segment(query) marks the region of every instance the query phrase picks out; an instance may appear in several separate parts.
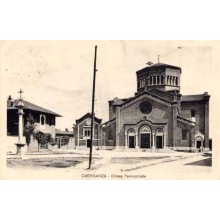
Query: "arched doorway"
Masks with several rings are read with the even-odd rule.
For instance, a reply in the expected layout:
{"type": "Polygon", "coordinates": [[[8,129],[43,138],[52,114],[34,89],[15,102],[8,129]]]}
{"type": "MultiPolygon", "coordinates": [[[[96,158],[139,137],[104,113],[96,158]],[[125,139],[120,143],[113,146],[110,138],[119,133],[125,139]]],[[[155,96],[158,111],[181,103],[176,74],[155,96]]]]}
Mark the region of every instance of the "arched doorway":
{"type": "Polygon", "coordinates": [[[128,132],[128,147],[131,148],[135,148],[135,133],[134,129],[129,129],[128,132]]]}
{"type": "Polygon", "coordinates": [[[164,137],[164,133],[162,128],[158,128],[157,130],[156,128],[156,148],[163,148],[164,137]]]}
{"type": "Polygon", "coordinates": [[[151,146],[151,131],[150,127],[146,126],[143,126],[140,130],[140,147],[143,148],[150,148],[151,146]]]}
{"type": "Polygon", "coordinates": [[[195,142],[196,140],[196,148],[199,148],[197,149],[202,148],[203,148],[203,138],[201,136],[197,136],[195,142]]]}

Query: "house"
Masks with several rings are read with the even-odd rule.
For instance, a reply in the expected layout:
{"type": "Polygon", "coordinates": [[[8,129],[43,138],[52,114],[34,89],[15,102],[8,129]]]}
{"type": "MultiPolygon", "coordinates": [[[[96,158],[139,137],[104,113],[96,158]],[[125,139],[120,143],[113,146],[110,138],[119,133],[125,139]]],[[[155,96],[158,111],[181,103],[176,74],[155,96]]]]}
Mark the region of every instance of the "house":
{"type": "Polygon", "coordinates": [[[73,149],[75,148],[75,144],[74,135],[73,131],[69,131],[68,129],[65,129],[65,131],[63,131],[59,129],[55,129],[55,140],[58,145],[58,149],[62,148],[62,149],[64,148],[69,149],[73,149]]]}
{"type": "MultiPolygon", "coordinates": [[[[36,105],[32,103],[25,100],[22,100],[24,107],[23,123],[23,127],[25,127],[28,121],[33,121],[31,122],[35,124],[35,131],[40,131],[44,133],[48,133],[51,134],[52,138],[55,138],[56,117],[62,117],[62,116],[52,111],[36,105]]],[[[9,95],[7,102],[7,137],[8,145],[13,146],[15,145],[13,144],[17,141],[18,131],[18,108],[16,107],[19,101],[19,99],[15,99],[15,100],[10,96],[9,95]]]]}
{"type": "Polygon", "coordinates": [[[115,146],[119,148],[154,149],[164,149],[168,148],[174,150],[188,151],[209,150],[209,103],[210,95],[206,92],[196,95],[181,95],[181,77],[182,71],[180,67],[161,63],[157,63],[144,68],[136,72],[137,82],[137,91],[133,97],[125,98],[121,99],[115,98],[109,101],[109,120],[101,125],[102,134],[101,137],[101,145],[106,146],[115,146]]]}

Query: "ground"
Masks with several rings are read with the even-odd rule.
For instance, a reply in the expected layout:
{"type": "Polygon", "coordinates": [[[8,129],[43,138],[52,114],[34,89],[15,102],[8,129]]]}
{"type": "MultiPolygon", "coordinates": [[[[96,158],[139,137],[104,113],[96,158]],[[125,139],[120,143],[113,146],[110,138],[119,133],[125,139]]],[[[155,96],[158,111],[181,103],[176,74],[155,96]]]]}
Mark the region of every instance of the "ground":
{"type": "Polygon", "coordinates": [[[142,178],[147,179],[194,179],[208,177],[212,171],[212,152],[202,153],[192,153],[169,151],[157,152],[153,151],[120,150],[93,150],[92,170],[88,170],[88,165],[89,149],[83,149],[85,150],[53,151],[47,151],[35,152],[23,155],[21,159],[14,155],[7,155],[7,178],[10,179],[86,179],[138,179],[142,178]]]}

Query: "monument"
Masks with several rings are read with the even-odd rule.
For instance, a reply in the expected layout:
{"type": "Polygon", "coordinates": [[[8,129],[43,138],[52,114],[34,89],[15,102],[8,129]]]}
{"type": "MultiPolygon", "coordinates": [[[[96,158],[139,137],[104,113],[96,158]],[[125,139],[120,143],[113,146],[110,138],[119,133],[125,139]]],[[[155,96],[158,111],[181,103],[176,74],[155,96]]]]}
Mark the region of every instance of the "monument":
{"type": "Polygon", "coordinates": [[[20,89],[18,93],[20,93],[20,98],[18,103],[16,107],[18,108],[19,125],[18,128],[18,142],[14,144],[17,146],[17,155],[21,155],[21,148],[25,146],[25,143],[23,141],[23,117],[24,113],[23,111],[24,105],[22,99],[22,95],[23,91],[20,89]]]}

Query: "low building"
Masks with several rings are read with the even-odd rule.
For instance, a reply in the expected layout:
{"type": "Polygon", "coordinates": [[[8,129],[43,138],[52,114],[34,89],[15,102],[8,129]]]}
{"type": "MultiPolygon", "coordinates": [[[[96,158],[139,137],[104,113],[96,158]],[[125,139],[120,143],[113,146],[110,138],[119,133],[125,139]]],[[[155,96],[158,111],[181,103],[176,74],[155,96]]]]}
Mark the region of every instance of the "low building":
{"type": "MultiPolygon", "coordinates": [[[[89,145],[89,143],[91,136],[91,125],[92,115],[89,113],[87,113],[79,119],[76,120],[76,123],[74,131],[75,142],[75,146],[80,147],[85,147],[89,145]]],[[[100,128],[102,121],[103,120],[96,117],[94,117],[93,143],[93,146],[99,146],[100,144],[100,132],[101,132],[100,128]]]]}
{"type": "Polygon", "coordinates": [[[69,149],[74,149],[75,147],[75,143],[73,131],[69,131],[68,129],[65,129],[65,131],[63,131],[59,129],[55,129],[55,141],[57,144],[58,149],[64,148],[69,149]]]}
{"type": "MultiPolygon", "coordinates": [[[[24,127],[26,126],[28,121],[32,121],[34,123],[35,127],[35,132],[38,131],[51,134],[52,138],[55,138],[56,117],[62,117],[62,116],[52,111],[36,105],[32,103],[25,100],[22,100],[24,105],[23,126],[24,127]]],[[[19,101],[19,99],[15,99],[15,100],[10,96],[9,95],[7,102],[7,139],[8,145],[13,146],[15,146],[14,143],[17,142],[18,136],[18,108],[16,107],[19,101]]]]}

